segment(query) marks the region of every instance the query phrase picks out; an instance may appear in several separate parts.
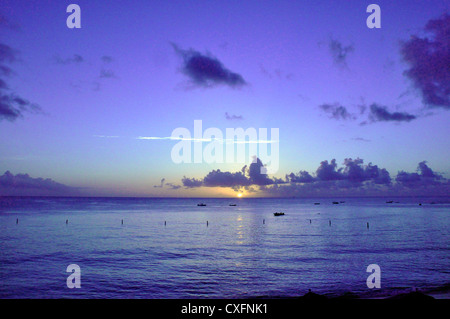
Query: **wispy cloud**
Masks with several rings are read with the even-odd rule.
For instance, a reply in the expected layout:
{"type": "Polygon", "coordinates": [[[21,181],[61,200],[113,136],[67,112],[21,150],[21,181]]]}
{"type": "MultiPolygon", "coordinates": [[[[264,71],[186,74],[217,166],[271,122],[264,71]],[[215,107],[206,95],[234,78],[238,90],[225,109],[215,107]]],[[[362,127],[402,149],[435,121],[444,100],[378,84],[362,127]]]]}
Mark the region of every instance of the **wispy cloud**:
{"type": "MultiPolygon", "coordinates": [[[[112,56],[105,55],[100,58],[101,64],[99,73],[94,79],[90,80],[83,80],[75,79],[76,83],[72,82],[71,86],[79,89],[82,87],[81,83],[90,83],[93,91],[100,91],[104,80],[117,78],[116,74],[110,65],[114,60],[112,56]]],[[[79,66],[83,64],[91,68],[93,64],[98,66],[98,61],[96,62],[89,61],[79,54],[74,54],[71,56],[63,58],[58,55],[53,56],[53,62],[58,65],[65,67],[71,65],[75,65],[79,66]]]]}
{"type": "Polygon", "coordinates": [[[278,79],[291,80],[294,78],[294,74],[292,73],[287,73],[283,71],[280,69],[276,69],[272,71],[270,71],[267,69],[261,64],[259,64],[260,69],[262,74],[264,75],[270,79],[276,78],[278,79]]]}
{"type": "Polygon", "coordinates": [[[332,118],[338,120],[350,120],[355,119],[355,116],[348,111],[346,107],[338,103],[330,104],[324,103],[326,104],[319,105],[319,108],[323,110],[325,113],[329,114],[330,118],[332,118]]]}
{"type": "Polygon", "coordinates": [[[347,67],[347,58],[350,53],[354,51],[354,47],[353,45],[349,45],[345,46],[339,41],[335,39],[331,38],[328,44],[329,51],[332,57],[335,64],[343,67],[347,67]]]}
{"type": "Polygon", "coordinates": [[[101,138],[119,138],[119,136],[113,135],[93,135],[94,137],[101,138]]]}
{"type": "Polygon", "coordinates": [[[204,142],[217,142],[229,144],[235,143],[236,144],[268,144],[280,142],[277,140],[240,140],[234,139],[212,138],[192,138],[176,137],[170,136],[172,137],[162,137],[148,136],[150,137],[144,136],[140,136],[135,139],[142,140],[170,140],[181,141],[204,142]]]}
{"type": "Polygon", "coordinates": [[[85,60],[82,56],[78,54],[74,54],[73,56],[65,58],[61,58],[59,55],[55,55],[53,58],[54,62],[57,64],[65,65],[72,64],[78,64],[84,62],[85,60]]]}
{"type": "Polygon", "coordinates": [[[160,184],[161,185],[155,185],[152,187],[157,188],[163,188],[164,187],[165,179],[166,178],[162,178],[160,184]]]}
{"type": "Polygon", "coordinates": [[[232,115],[228,114],[228,112],[225,113],[225,118],[228,120],[242,120],[243,118],[243,116],[241,115],[234,115],[234,114],[232,115]]]}

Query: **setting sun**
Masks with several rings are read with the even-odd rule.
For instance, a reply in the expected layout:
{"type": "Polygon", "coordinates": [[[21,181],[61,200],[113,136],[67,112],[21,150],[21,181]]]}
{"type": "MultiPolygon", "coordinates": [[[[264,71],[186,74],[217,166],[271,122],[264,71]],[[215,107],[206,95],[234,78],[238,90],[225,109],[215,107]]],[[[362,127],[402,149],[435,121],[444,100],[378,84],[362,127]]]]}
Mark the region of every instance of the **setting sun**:
{"type": "Polygon", "coordinates": [[[242,197],[244,195],[242,193],[238,193],[237,195],[238,197],[242,197]]]}

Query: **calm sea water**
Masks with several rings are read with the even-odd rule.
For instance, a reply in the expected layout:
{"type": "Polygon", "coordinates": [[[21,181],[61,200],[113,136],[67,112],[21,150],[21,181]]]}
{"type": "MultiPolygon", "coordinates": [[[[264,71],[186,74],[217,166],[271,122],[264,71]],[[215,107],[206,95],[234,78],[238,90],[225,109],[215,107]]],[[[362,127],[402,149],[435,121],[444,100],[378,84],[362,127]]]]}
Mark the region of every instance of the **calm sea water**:
{"type": "Polygon", "coordinates": [[[419,198],[257,199],[143,199],[121,198],[1,198],[0,203],[0,298],[222,298],[285,297],[302,295],[310,289],[318,293],[337,295],[350,291],[360,295],[375,294],[388,294],[395,290],[413,287],[428,289],[442,287],[450,283],[450,198],[419,198]],[[369,274],[365,270],[369,264],[378,264],[381,269],[381,289],[374,291],[367,288],[366,281],[369,274]],[[69,264],[78,264],[81,269],[81,289],[69,289],[66,285],[67,274],[66,269],[69,264]],[[274,217],[274,211],[285,211],[285,216],[274,217]],[[198,202],[206,202],[206,207],[197,207],[198,202]],[[346,201],[337,205],[332,204],[333,200],[346,201]],[[386,200],[399,201],[387,205],[386,200]]]}

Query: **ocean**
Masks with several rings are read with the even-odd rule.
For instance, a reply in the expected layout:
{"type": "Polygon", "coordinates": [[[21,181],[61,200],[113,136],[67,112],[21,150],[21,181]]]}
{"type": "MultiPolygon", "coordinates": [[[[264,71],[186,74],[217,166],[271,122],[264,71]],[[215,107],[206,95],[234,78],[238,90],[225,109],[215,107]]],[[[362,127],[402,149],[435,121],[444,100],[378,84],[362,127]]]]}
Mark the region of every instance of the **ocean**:
{"type": "Polygon", "coordinates": [[[168,299],[191,298],[287,298],[301,296],[310,290],[329,296],[337,296],[350,292],[363,297],[387,296],[417,288],[426,291],[447,290],[450,282],[450,198],[291,198],[287,199],[251,198],[228,199],[156,198],[68,198],[46,197],[2,197],[0,201],[0,298],[147,298],[168,299]],[[65,271],[70,264],[79,265],[81,288],[67,288],[67,279],[72,273],[65,271]],[[380,288],[368,288],[367,279],[371,274],[366,268],[374,263],[380,267],[380,288]],[[273,212],[284,212],[285,216],[274,216],[273,212]],[[207,206],[197,206],[201,201],[207,206]]]}

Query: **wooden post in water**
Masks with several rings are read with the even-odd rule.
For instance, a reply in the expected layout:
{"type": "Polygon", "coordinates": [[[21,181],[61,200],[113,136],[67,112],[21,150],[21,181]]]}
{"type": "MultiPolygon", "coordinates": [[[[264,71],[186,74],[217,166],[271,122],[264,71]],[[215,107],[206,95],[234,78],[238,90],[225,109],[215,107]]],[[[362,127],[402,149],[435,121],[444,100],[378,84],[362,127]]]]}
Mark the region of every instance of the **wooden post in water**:
{"type": "Polygon", "coordinates": [[[367,222],[367,229],[369,229],[369,222],[367,222]]]}
{"type": "Polygon", "coordinates": [[[66,219],[66,224],[68,224],[68,219],[66,219]]]}
{"type": "Polygon", "coordinates": [[[207,226],[207,228],[209,224],[208,220],[206,224],[207,226]]]}
{"type": "Polygon", "coordinates": [[[121,223],[123,226],[123,220],[122,218],[121,223]]]}
{"type": "Polygon", "coordinates": [[[263,224],[265,224],[265,219],[263,219],[263,224]]]}
{"type": "Polygon", "coordinates": [[[164,223],[164,226],[166,226],[166,220],[164,223]]]}
{"type": "Polygon", "coordinates": [[[19,221],[19,220],[17,217],[16,222],[17,225],[19,221]]]}

